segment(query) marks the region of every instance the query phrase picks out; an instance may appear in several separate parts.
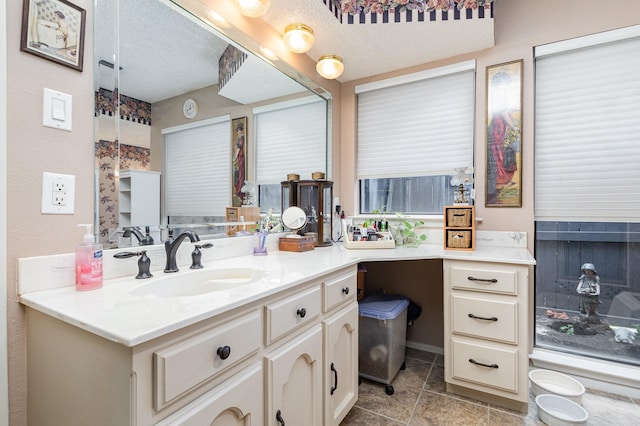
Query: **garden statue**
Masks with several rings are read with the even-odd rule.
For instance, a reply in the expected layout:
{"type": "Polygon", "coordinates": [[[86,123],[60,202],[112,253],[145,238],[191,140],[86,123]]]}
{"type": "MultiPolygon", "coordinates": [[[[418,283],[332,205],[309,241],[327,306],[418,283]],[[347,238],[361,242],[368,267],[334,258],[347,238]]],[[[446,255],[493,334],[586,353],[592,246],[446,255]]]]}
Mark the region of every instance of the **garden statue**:
{"type": "Polygon", "coordinates": [[[596,272],[595,267],[592,263],[584,263],[581,268],[582,275],[579,278],[578,285],[576,290],[581,296],[580,311],[582,314],[586,314],[588,320],[592,322],[598,322],[600,321],[597,309],[599,304],[601,303],[599,297],[600,292],[599,277],[596,272]]]}

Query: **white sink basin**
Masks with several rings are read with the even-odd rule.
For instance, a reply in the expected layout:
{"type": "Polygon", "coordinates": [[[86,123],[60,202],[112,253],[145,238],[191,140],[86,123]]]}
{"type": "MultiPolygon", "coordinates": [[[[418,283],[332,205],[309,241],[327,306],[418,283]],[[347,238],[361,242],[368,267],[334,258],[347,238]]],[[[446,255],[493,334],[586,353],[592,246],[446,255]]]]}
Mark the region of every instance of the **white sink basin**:
{"type": "Polygon", "coordinates": [[[178,272],[143,285],[131,291],[130,295],[145,297],[145,296],[166,297],[183,297],[196,296],[218,291],[230,290],[248,284],[253,283],[262,279],[264,275],[264,270],[248,267],[231,267],[224,268],[185,273],[178,272]]]}

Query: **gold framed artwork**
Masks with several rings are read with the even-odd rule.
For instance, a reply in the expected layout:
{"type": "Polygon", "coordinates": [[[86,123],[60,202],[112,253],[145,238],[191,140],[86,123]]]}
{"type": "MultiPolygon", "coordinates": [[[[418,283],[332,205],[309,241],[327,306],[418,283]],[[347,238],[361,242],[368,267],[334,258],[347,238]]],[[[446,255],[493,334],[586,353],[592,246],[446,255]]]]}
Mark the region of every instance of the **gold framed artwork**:
{"type": "Polygon", "coordinates": [[[24,0],[23,7],[22,32],[21,37],[21,50],[80,71],[83,69],[84,40],[86,20],[86,11],[66,0],[24,0]]]}
{"type": "Polygon", "coordinates": [[[487,113],[486,120],[487,129],[486,146],[487,157],[485,203],[485,207],[522,207],[522,76],[523,60],[516,60],[511,62],[486,67],[486,109],[487,113]]]}
{"type": "Polygon", "coordinates": [[[231,143],[232,161],[232,207],[239,207],[243,205],[244,195],[242,190],[246,179],[246,155],[247,121],[247,117],[232,119],[231,143]]]}

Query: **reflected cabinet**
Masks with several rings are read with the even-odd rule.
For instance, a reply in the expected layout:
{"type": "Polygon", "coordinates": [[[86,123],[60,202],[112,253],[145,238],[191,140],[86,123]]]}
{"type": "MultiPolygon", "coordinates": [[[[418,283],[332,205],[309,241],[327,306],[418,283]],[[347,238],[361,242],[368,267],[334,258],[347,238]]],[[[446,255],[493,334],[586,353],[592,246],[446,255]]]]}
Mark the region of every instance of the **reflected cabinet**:
{"type": "Polygon", "coordinates": [[[316,246],[328,246],[332,244],[332,218],[333,182],[325,180],[296,180],[294,181],[285,181],[281,183],[282,191],[282,211],[292,206],[296,206],[305,211],[307,218],[307,222],[304,228],[299,231],[303,234],[313,234],[316,238],[316,246]]]}

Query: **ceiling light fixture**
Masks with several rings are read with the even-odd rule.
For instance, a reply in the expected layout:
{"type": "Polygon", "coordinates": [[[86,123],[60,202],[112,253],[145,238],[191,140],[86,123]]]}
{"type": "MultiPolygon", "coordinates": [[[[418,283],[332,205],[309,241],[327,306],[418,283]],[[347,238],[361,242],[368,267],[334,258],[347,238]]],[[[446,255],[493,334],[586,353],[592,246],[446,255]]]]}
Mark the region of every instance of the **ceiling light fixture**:
{"type": "Polygon", "coordinates": [[[326,79],[334,79],[338,78],[342,74],[344,70],[344,66],[343,61],[341,57],[337,55],[324,55],[319,58],[316,67],[316,69],[319,75],[320,75],[326,79]]]}
{"type": "Polygon", "coordinates": [[[312,28],[304,24],[296,23],[287,26],[284,31],[283,38],[284,43],[288,50],[295,53],[304,53],[311,49],[314,42],[314,37],[312,28]]]}
{"type": "Polygon", "coordinates": [[[265,14],[268,9],[270,5],[270,0],[235,0],[235,2],[240,11],[241,14],[248,17],[255,18],[260,17],[265,14]]]}

